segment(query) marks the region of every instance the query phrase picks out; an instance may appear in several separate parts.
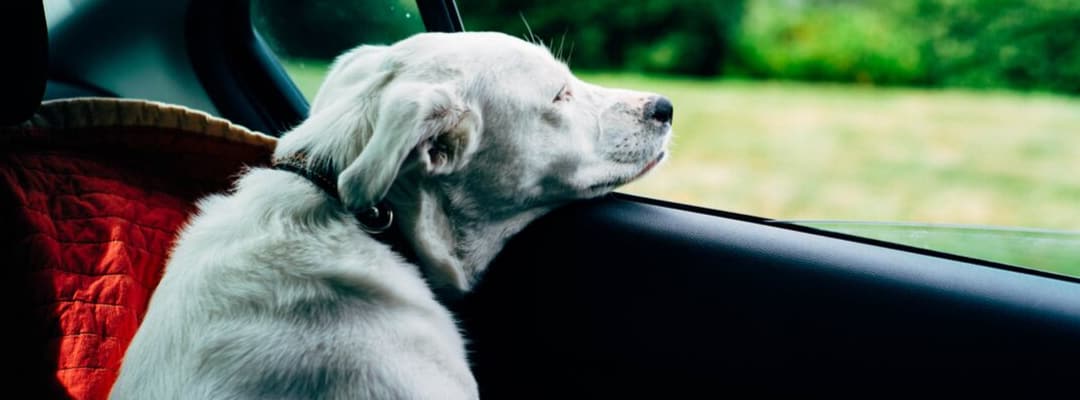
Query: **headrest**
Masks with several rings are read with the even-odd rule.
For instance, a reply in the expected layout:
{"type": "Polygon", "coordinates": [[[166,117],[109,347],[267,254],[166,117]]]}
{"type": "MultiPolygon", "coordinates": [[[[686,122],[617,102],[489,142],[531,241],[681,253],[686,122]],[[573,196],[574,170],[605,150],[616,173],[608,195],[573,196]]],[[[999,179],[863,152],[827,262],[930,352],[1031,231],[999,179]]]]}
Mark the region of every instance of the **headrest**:
{"type": "Polygon", "coordinates": [[[48,70],[48,46],[47,27],[42,0],[2,0],[0,4],[0,53],[4,62],[0,74],[0,126],[16,124],[22,122],[31,117],[40,104],[45,87],[48,70]]]}

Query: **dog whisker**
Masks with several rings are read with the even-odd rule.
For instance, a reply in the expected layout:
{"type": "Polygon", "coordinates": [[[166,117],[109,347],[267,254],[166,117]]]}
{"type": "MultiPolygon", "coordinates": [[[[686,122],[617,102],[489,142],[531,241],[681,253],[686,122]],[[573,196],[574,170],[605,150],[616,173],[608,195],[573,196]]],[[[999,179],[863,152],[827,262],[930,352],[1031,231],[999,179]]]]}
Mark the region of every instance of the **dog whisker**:
{"type": "Polygon", "coordinates": [[[564,32],[560,39],[559,46],[557,51],[556,58],[557,59],[561,61],[565,61],[562,57],[563,53],[563,49],[564,47],[567,30],[564,30],[564,32]]]}
{"type": "Polygon", "coordinates": [[[535,35],[523,12],[519,12],[519,16],[525,26],[527,33],[526,41],[535,44],[539,45],[543,45],[542,41],[535,35]]]}
{"type": "Polygon", "coordinates": [[[568,56],[564,63],[569,67],[570,67],[574,48],[575,41],[571,41],[570,50],[569,48],[568,56]]]}

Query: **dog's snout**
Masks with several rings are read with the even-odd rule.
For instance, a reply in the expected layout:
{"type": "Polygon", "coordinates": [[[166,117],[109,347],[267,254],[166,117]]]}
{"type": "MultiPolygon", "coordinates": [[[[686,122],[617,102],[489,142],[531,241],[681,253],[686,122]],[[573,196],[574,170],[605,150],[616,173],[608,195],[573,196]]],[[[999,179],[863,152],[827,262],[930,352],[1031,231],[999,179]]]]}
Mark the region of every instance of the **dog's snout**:
{"type": "Polygon", "coordinates": [[[656,96],[646,109],[646,119],[653,120],[663,123],[670,123],[673,118],[673,105],[666,97],[660,96],[656,96]]]}

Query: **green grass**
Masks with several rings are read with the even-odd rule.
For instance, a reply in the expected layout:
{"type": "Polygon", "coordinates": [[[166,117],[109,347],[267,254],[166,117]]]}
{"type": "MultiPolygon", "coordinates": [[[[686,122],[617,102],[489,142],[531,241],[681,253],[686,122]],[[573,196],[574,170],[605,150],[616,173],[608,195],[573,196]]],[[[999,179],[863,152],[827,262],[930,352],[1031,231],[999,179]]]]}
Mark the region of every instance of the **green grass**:
{"type": "Polygon", "coordinates": [[[282,62],[286,70],[297,86],[305,96],[309,100],[313,99],[326,73],[329,66],[329,61],[313,60],[278,60],[282,62]]]}
{"type": "MultiPolygon", "coordinates": [[[[669,161],[648,176],[624,188],[625,192],[783,220],[881,221],[983,225],[1080,231],[1080,99],[1056,95],[1007,92],[884,88],[842,85],[688,79],[617,73],[581,73],[582,79],[602,85],[652,91],[668,96],[675,103],[674,136],[669,161]]],[[[1067,250],[1046,260],[1011,257],[994,242],[973,242],[968,250],[954,244],[936,246],[942,250],[965,252],[1001,261],[1080,275],[1080,251],[1067,250]]],[[[326,63],[288,63],[288,69],[307,96],[315,93],[326,63]]],[[[1071,238],[1072,248],[1080,248],[1079,235],[1062,233],[1071,238]]]]}
{"type": "Polygon", "coordinates": [[[671,162],[627,191],[647,195],[663,194],[673,200],[782,219],[831,219],[872,221],[899,221],[1012,226],[1080,230],[1080,99],[1047,95],[1029,95],[1001,92],[942,91],[803,84],[684,80],[621,75],[586,75],[596,83],[657,91],[671,98],[676,108],[671,162]]]}

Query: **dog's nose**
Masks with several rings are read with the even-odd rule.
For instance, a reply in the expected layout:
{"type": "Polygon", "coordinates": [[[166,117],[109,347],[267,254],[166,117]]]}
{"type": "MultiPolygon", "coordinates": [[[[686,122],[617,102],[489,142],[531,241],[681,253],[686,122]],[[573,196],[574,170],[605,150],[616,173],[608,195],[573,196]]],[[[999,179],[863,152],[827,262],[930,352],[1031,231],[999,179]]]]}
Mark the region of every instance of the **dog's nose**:
{"type": "Polygon", "coordinates": [[[657,96],[650,104],[647,108],[646,113],[646,118],[657,121],[661,123],[670,123],[673,118],[673,104],[665,97],[661,96],[657,96]]]}

